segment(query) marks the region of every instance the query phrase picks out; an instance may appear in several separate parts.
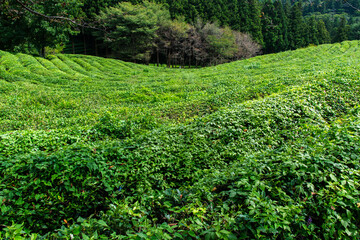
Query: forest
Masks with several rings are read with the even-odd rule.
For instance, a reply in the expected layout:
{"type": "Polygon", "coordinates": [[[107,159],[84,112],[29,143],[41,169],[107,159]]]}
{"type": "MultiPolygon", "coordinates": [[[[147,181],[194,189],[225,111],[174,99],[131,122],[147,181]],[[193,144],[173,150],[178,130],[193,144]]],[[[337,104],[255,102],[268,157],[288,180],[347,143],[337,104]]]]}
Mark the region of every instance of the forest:
{"type": "Polygon", "coordinates": [[[89,0],[77,1],[60,0],[27,2],[16,0],[1,0],[0,5],[3,10],[0,14],[0,49],[10,51],[38,54],[44,56],[46,51],[50,53],[59,52],[83,54],[111,57],[134,62],[164,64],[168,66],[201,66],[214,65],[266,53],[273,53],[315,45],[360,39],[359,0],[293,1],[272,0],[260,1],[255,0],[207,1],[200,0],[172,1],[124,1],[106,0],[93,2],[89,0]]]}

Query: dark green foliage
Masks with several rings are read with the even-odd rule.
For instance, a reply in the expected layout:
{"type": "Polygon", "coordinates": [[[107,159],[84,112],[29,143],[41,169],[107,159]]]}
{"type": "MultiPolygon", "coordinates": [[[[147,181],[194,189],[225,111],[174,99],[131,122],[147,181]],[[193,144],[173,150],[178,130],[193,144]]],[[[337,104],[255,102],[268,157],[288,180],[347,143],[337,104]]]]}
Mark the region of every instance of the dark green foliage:
{"type": "Polygon", "coordinates": [[[262,22],[261,22],[264,39],[264,48],[266,52],[270,53],[282,51],[288,49],[288,20],[285,14],[282,3],[279,1],[274,2],[268,1],[264,3],[262,11],[262,22]]]}
{"type": "MultiPolygon", "coordinates": [[[[229,1],[219,0],[214,1],[196,0],[157,0],[153,3],[163,4],[169,11],[172,19],[183,19],[189,24],[195,24],[199,18],[206,22],[219,24],[223,28],[228,26],[234,30],[249,34],[258,43],[264,47],[264,52],[271,53],[304,47],[310,44],[328,43],[327,31],[330,35],[332,42],[339,42],[350,39],[358,39],[357,28],[359,24],[359,0],[337,1],[333,0],[297,1],[270,1],[274,7],[273,12],[268,12],[267,1],[251,0],[233,0],[229,1]],[[320,19],[324,20],[326,31],[321,25],[321,30],[314,31],[320,19]],[[342,23],[339,16],[345,17],[348,25],[342,23]],[[315,16],[316,23],[314,24],[311,16],[315,16]],[[314,36],[316,31],[321,36],[314,36]]],[[[93,54],[102,56],[121,57],[127,59],[157,62],[158,58],[155,52],[150,53],[148,40],[154,38],[149,15],[141,20],[142,24],[134,24],[143,29],[142,35],[148,37],[137,41],[129,36],[129,24],[120,32],[120,36],[115,34],[107,39],[119,48],[125,43],[129,51],[119,55],[119,49],[116,54],[111,54],[103,42],[93,36],[98,30],[85,28],[91,26],[100,29],[99,22],[95,20],[97,15],[108,8],[127,3],[143,5],[144,1],[140,0],[123,1],[125,0],[77,1],[58,0],[30,2],[24,1],[24,5],[46,17],[29,12],[15,0],[5,0],[0,2],[0,6],[3,10],[0,14],[0,49],[28,53],[33,53],[37,51],[40,55],[45,56],[45,47],[55,48],[60,44],[67,44],[66,53],[75,53],[93,54]],[[114,38],[121,39],[126,32],[127,37],[116,44],[114,38]],[[73,40],[68,43],[70,34],[73,40]],[[73,36],[81,32],[81,36],[73,36]],[[131,39],[135,42],[129,45],[131,39]],[[57,20],[48,17],[57,17],[57,20]]],[[[182,65],[182,60],[178,59],[175,64],[182,65]]],[[[150,4],[145,12],[150,12],[150,8],[150,4]]],[[[195,62],[196,58],[185,62],[195,62]]],[[[163,59],[166,53],[158,59],[163,59]]],[[[144,8],[140,13],[144,12],[144,8]]]]}
{"type": "Polygon", "coordinates": [[[334,42],[340,42],[344,41],[348,39],[349,26],[346,24],[346,20],[345,17],[342,17],[340,21],[339,27],[336,30],[336,34],[334,40],[334,42]]]}
{"type": "Polygon", "coordinates": [[[319,45],[319,38],[318,40],[319,35],[321,36],[319,32],[318,31],[318,27],[314,16],[312,16],[308,21],[308,33],[309,43],[316,45],[319,45]]]}
{"type": "Polygon", "coordinates": [[[307,41],[306,43],[305,35],[307,34],[306,30],[306,26],[302,15],[302,7],[301,3],[297,3],[293,5],[291,9],[291,13],[289,17],[289,32],[290,30],[289,38],[290,49],[295,49],[306,46],[307,41]]]}
{"type": "Polygon", "coordinates": [[[325,22],[324,24],[323,20],[319,20],[317,23],[317,39],[319,42],[319,44],[330,43],[331,41],[330,35],[325,26],[325,22]]]}
{"type": "MultiPolygon", "coordinates": [[[[246,34],[233,31],[228,27],[222,28],[215,23],[203,23],[200,19],[192,26],[184,22],[184,18],[180,18],[173,20],[170,19],[170,13],[161,5],[144,1],[143,3],[135,5],[127,2],[121,3],[114,7],[106,8],[97,18],[104,26],[106,32],[97,32],[96,34],[113,52],[112,57],[119,57],[126,60],[130,60],[134,61],[139,60],[148,65],[152,55],[156,54],[156,64],[160,65],[160,59],[166,59],[166,63],[168,67],[176,65],[184,67],[194,62],[196,66],[214,65],[230,61],[254,56],[260,52],[261,47],[246,34]]],[[[261,27],[257,17],[259,9],[251,7],[248,15],[253,18],[246,31],[251,32],[257,31],[256,39],[262,39],[261,27]]]]}
{"type": "Polygon", "coordinates": [[[0,41],[0,50],[19,50],[23,52],[27,50],[36,49],[40,55],[45,56],[45,46],[54,47],[58,44],[67,41],[70,34],[76,34],[76,30],[72,27],[74,19],[80,18],[82,14],[80,8],[82,3],[78,1],[58,0],[30,2],[26,2],[21,5],[21,1],[8,0],[0,2],[1,13],[0,14],[0,32],[1,36],[0,41]]]}
{"type": "Polygon", "coordinates": [[[157,14],[162,14],[161,6],[149,2],[145,2],[140,5],[134,5],[125,1],[113,7],[107,8],[101,12],[97,19],[102,24],[106,31],[98,33],[105,43],[109,44],[113,50],[120,54],[123,59],[135,61],[142,59],[149,59],[149,54],[156,35],[156,31],[158,27],[158,23],[157,14]]]}
{"type": "Polygon", "coordinates": [[[263,37],[261,29],[261,21],[260,17],[259,17],[261,13],[260,10],[261,10],[259,2],[256,0],[248,0],[247,3],[247,4],[249,7],[247,19],[248,18],[247,22],[250,24],[247,27],[248,29],[249,30],[244,32],[250,33],[255,40],[260,44],[262,45],[263,43],[263,37]]]}

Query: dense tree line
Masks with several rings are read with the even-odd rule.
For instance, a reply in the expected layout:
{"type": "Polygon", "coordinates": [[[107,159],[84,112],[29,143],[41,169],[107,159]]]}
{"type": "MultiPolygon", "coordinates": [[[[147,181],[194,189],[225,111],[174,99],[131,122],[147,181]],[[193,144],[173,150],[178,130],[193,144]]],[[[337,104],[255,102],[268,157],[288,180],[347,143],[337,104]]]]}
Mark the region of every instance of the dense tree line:
{"type": "Polygon", "coordinates": [[[145,1],[140,4],[132,4],[128,2],[119,3],[114,6],[102,10],[96,19],[99,24],[106,31],[98,31],[95,33],[104,44],[112,49],[112,56],[128,60],[148,63],[153,56],[153,61],[158,64],[165,61],[168,67],[175,65],[185,66],[200,65],[213,65],[239,59],[250,57],[260,53],[261,46],[251,39],[250,35],[232,30],[228,27],[219,27],[216,23],[202,22],[199,18],[193,25],[186,23],[183,18],[171,19],[169,10],[162,5],[145,1]]]}
{"type": "MultiPolygon", "coordinates": [[[[360,39],[360,0],[306,0],[302,1],[294,0],[189,0],[153,0],[153,2],[159,3],[169,10],[169,16],[178,27],[186,28],[185,37],[180,38],[180,44],[189,45],[184,39],[205,39],[203,30],[197,27],[200,18],[205,25],[221,26],[219,31],[226,35],[226,31],[235,31],[250,35],[252,39],[262,46],[264,53],[270,53],[325,43],[338,42],[345,40],[360,39]]],[[[72,52],[107,56],[119,52],[109,40],[102,41],[97,30],[99,22],[99,13],[126,1],[122,0],[104,0],[94,1],[90,0],[74,1],[69,0],[33,1],[11,0],[0,0],[0,49],[23,51],[27,49],[36,49],[43,55],[45,46],[54,47],[59,43],[69,42],[68,38],[72,39],[67,51],[72,52]],[[76,19],[71,22],[65,19],[76,19]],[[92,24],[90,28],[85,22],[92,24]],[[80,49],[76,48],[76,44],[80,45],[80,49]]],[[[182,54],[172,52],[179,47],[173,47],[171,51],[162,49],[169,46],[165,44],[161,45],[158,38],[155,43],[150,43],[151,47],[145,45],[144,54],[133,58],[149,59],[153,61],[169,61],[169,56],[180,62],[184,62],[191,58],[195,63],[196,59],[194,54],[184,49],[182,54]]],[[[155,35],[162,33],[170,35],[176,33],[167,32],[165,28],[153,30],[155,35]]],[[[134,51],[142,47],[138,44],[127,48],[128,51],[134,51]]],[[[144,2],[141,0],[127,0],[134,5],[144,2]]],[[[214,55],[216,51],[205,53],[209,56],[214,55]]],[[[206,61],[216,63],[224,60],[206,61]]],[[[234,32],[232,41],[236,40],[234,32]]],[[[209,43],[211,37],[204,41],[209,43]]],[[[211,48],[205,48],[208,52],[211,48]]]]}

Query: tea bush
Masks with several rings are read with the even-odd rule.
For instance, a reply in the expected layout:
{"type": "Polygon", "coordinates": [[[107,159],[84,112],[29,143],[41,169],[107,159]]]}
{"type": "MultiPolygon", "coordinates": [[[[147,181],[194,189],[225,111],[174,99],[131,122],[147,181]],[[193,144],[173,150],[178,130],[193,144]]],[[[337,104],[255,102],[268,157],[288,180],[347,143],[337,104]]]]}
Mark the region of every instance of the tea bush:
{"type": "MultiPolygon", "coordinates": [[[[8,115],[1,121],[10,124],[0,135],[0,237],[11,239],[240,239],[358,239],[360,220],[359,179],[360,175],[359,62],[348,57],[359,55],[358,41],[327,45],[266,56],[204,69],[178,70],[156,68],[85,56],[53,56],[50,61],[59,66],[63,64],[84,77],[73,81],[83,81],[81,86],[71,82],[62,89],[51,82],[43,84],[56,91],[57,95],[45,94],[48,98],[33,108],[49,114],[42,124],[33,114],[28,119],[39,127],[30,131],[31,125],[20,127],[21,131],[13,131],[16,113],[24,111],[27,115],[32,104],[22,111],[18,98],[25,98],[26,91],[19,89],[8,91],[1,103],[8,106],[12,100],[14,109],[4,108],[8,115]],[[63,99],[65,88],[80,92],[71,99],[78,104],[72,109],[63,108],[55,110],[51,99],[63,99]],[[109,98],[105,89],[118,89],[119,99],[109,98]],[[94,103],[93,108],[82,103],[81,98],[94,103]],[[101,82],[93,79],[101,76],[103,71],[105,80],[101,82]],[[148,101],[153,97],[164,99],[154,103],[148,101]],[[61,114],[69,116],[73,120],[67,121],[61,114]],[[47,124],[59,129],[46,129],[47,124]],[[101,60],[107,64],[95,64],[101,60]]],[[[25,88],[27,81],[13,82],[3,79],[8,83],[1,85],[16,84],[25,88]]],[[[40,93],[43,87],[40,83],[32,91],[40,93]]],[[[30,63],[28,57],[23,56],[17,61],[30,63]]],[[[1,52],[0,62],[10,53],[1,52]]]]}

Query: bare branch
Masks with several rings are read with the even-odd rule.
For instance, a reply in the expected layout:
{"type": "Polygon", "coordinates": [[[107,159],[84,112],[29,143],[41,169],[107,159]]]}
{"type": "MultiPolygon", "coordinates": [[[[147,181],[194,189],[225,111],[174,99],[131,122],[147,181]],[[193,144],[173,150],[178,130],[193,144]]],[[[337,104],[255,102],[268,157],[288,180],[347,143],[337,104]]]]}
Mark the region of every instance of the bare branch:
{"type": "Polygon", "coordinates": [[[66,22],[68,22],[78,27],[93,29],[97,30],[104,31],[104,29],[101,29],[90,25],[90,24],[82,22],[79,22],[73,19],[67,17],[61,16],[50,16],[39,12],[34,10],[26,5],[26,4],[19,0],[16,0],[17,3],[20,4],[22,8],[29,12],[33,14],[50,20],[61,23],[66,22]]]}
{"type": "Polygon", "coordinates": [[[360,9],[357,8],[350,3],[346,0],[344,0],[345,4],[357,11],[360,11],[360,9]]]}

